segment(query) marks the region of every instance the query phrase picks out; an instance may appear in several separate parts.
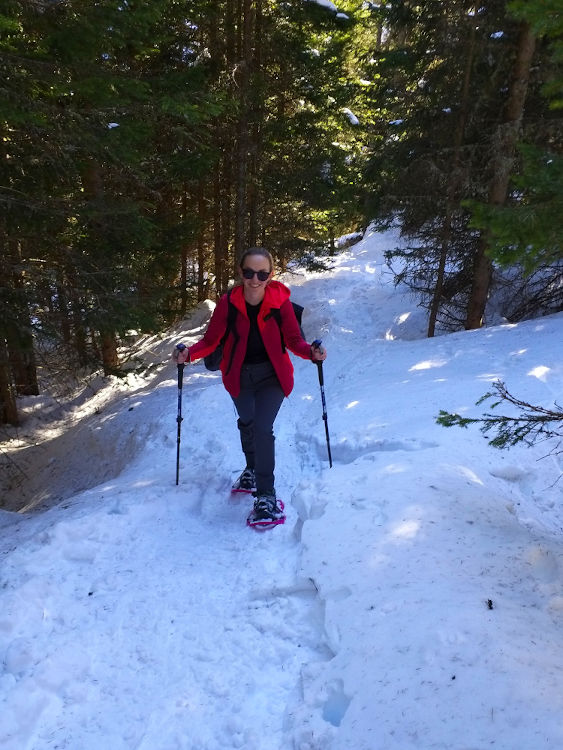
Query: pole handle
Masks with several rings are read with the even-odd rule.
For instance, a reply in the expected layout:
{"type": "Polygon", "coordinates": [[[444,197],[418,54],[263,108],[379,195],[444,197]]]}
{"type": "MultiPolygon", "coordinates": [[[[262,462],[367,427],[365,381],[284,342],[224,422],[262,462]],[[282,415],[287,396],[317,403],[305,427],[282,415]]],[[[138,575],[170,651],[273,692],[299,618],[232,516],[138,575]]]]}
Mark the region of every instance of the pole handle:
{"type": "Polygon", "coordinates": [[[182,363],[177,365],[178,379],[178,389],[180,390],[182,389],[183,381],[183,375],[185,363],[182,363]]]}
{"type": "MultiPolygon", "coordinates": [[[[322,367],[323,363],[322,361],[314,361],[317,366],[318,370],[319,384],[324,387],[324,376],[322,367]]],[[[321,347],[322,341],[319,339],[315,339],[312,343],[312,348],[318,349],[321,347]]]]}

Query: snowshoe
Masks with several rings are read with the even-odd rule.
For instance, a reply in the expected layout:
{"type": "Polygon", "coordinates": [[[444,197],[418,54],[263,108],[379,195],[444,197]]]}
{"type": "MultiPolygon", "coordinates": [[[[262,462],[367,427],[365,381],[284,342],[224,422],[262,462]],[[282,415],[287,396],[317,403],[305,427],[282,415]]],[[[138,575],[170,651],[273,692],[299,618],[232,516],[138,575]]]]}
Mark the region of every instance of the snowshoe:
{"type": "Polygon", "coordinates": [[[254,471],[253,469],[246,467],[239,477],[235,481],[232,486],[231,491],[233,493],[252,493],[256,491],[256,483],[254,471]]]}
{"type": "Polygon", "coordinates": [[[284,512],[284,503],[280,500],[276,498],[275,494],[264,494],[256,496],[254,506],[247,518],[247,525],[258,530],[265,530],[284,523],[286,519],[284,512]]]}

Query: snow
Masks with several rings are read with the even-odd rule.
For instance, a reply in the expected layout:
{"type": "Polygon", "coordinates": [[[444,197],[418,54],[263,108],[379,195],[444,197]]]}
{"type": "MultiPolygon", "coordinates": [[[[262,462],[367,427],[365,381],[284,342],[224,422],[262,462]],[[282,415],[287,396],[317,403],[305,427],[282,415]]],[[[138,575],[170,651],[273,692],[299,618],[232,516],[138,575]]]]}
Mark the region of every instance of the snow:
{"type": "Polygon", "coordinates": [[[338,12],[336,5],[329,0],[305,0],[308,2],[312,2],[326,9],[336,13],[338,12]]]}
{"type": "Polygon", "coordinates": [[[343,108],[342,111],[347,117],[349,121],[352,125],[358,125],[361,123],[360,122],[356,115],[348,108],[343,108]]]}
{"type": "MultiPolygon", "coordinates": [[[[169,358],[173,343],[198,339],[211,309],[207,303],[174,332],[141,341],[138,355],[156,367],[127,381],[105,380],[88,400],[78,404],[63,434],[60,413],[50,435],[45,424],[35,472],[44,486],[39,513],[1,513],[0,660],[0,744],[3,750],[232,750],[484,750],[544,749],[563,747],[563,527],[561,461],[548,444],[500,452],[488,446],[478,429],[441,428],[434,421],[440,409],[479,416],[475,401],[500,377],[517,396],[547,406],[563,402],[562,314],[522,323],[424,339],[425,318],[401,287],[394,287],[383,263],[383,251],[397,244],[396,236],[368,231],[363,239],[335,258],[332,271],[290,275],[293,298],[305,306],[304,327],[310,338],[322,338],[329,354],[323,370],[334,468],[329,468],[316,367],[296,358],[296,388],[277,417],[277,488],[286,505],[287,524],[261,534],[244,527],[250,498],[227,492],[242,465],[234,409],[216,375],[195,364],[184,375],[180,483],[175,487],[177,377],[169,358]],[[57,489],[49,497],[50,471],[57,489]],[[63,492],[64,460],[70,466],[63,492]]],[[[29,420],[38,419],[29,398],[29,420]]]]}

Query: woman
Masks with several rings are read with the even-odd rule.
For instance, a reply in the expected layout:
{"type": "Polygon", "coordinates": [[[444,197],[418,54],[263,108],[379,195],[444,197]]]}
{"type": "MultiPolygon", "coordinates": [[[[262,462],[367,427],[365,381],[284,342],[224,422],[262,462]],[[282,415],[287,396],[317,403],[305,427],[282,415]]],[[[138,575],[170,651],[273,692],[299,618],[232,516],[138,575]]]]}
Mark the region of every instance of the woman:
{"type": "Polygon", "coordinates": [[[293,388],[293,367],[285,347],[300,357],[314,361],[324,361],[327,353],[323,348],[308,344],[303,338],[290,299],[290,289],[273,279],[273,258],[265,248],[256,247],[248,250],[242,256],[239,266],[240,284],[221,297],[213,313],[206,332],[200,341],[188,348],[181,344],[175,350],[174,357],[177,363],[196,360],[213,352],[227,331],[229,303],[236,308],[235,330],[229,330],[225,343],[220,367],[224,386],[231,396],[237,410],[241,444],[246,460],[246,467],[233,486],[234,491],[253,492],[255,497],[254,507],[246,521],[252,526],[268,526],[284,522],[283,505],[276,497],[274,482],[275,454],[273,425],[284,397],[289,395],[293,388]]]}

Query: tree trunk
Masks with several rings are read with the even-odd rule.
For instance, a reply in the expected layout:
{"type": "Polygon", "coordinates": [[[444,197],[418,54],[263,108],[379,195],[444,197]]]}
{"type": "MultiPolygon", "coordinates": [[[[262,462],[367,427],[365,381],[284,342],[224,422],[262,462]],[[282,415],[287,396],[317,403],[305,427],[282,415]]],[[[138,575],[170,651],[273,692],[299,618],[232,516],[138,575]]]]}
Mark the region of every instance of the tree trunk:
{"type": "Polygon", "coordinates": [[[89,363],[87,337],[87,332],[84,323],[83,306],[78,289],[77,273],[70,260],[66,266],[65,272],[70,308],[70,318],[72,323],[73,341],[73,346],[77,358],[77,362],[80,367],[84,367],[89,363]]]}
{"type": "MultiPolygon", "coordinates": [[[[215,123],[214,141],[219,155],[213,169],[213,188],[211,216],[213,228],[213,264],[215,295],[217,299],[222,295],[227,286],[230,268],[229,261],[229,243],[231,227],[232,201],[232,170],[234,137],[232,115],[228,114],[215,123]]],[[[217,75],[225,80],[226,94],[232,98],[235,85],[236,63],[236,0],[226,0],[223,7],[215,6],[216,13],[213,17],[209,35],[210,41],[209,48],[217,75]]],[[[205,289],[208,296],[210,291],[208,282],[205,289]]]]}
{"type": "Polygon", "coordinates": [[[7,343],[8,357],[16,390],[19,395],[39,395],[31,320],[23,275],[20,269],[24,262],[21,242],[7,242],[6,250],[9,266],[2,274],[4,281],[12,292],[11,317],[14,321],[7,325],[5,339],[7,343]]]}
{"type": "MultiPolygon", "coordinates": [[[[82,179],[85,198],[90,202],[92,206],[101,209],[101,218],[91,221],[92,226],[99,237],[104,239],[111,235],[104,208],[106,203],[103,171],[99,164],[91,158],[86,164],[82,172],[82,179]]],[[[104,376],[114,374],[119,370],[120,366],[117,350],[117,329],[110,314],[106,314],[92,326],[93,330],[98,332],[100,344],[100,353],[104,376]]]]}
{"type": "Polygon", "coordinates": [[[471,30],[469,35],[461,96],[460,100],[461,104],[454,134],[454,147],[446,200],[446,209],[442,228],[441,247],[436,282],[430,309],[428,329],[427,333],[428,337],[434,337],[437,318],[442,298],[446,267],[452,232],[452,223],[454,207],[454,202],[461,178],[461,148],[463,143],[469,108],[469,96],[471,76],[475,54],[475,22],[469,17],[471,30]]]}
{"type": "Polygon", "coordinates": [[[104,375],[107,376],[114,374],[119,370],[119,360],[117,348],[117,341],[115,333],[112,331],[101,331],[100,336],[101,355],[103,365],[104,375]]]}
{"type": "Polygon", "coordinates": [[[62,273],[58,269],[57,273],[56,292],[56,300],[55,304],[58,315],[59,327],[65,348],[70,353],[72,340],[71,329],[71,321],[69,313],[69,305],[67,293],[62,273]]]}
{"type": "Polygon", "coordinates": [[[254,10],[252,0],[242,0],[239,19],[239,61],[236,79],[238,86],[239,112],[237,127],[235,212],[234,243],[234,252],[235,258],[240,258],[245,248],[246,230],[249,152],[250,144],[249,136],[250,122],[250,84],[252,65],[252,30],[254,26],[254,10]]]}
{"type": "MultiPolygon", "coordinates": [[[[183,240],[181,250],[180,285],[180,314],[182,318],[186,315],[187,309],[187,273],[188,251],[186,240],[183,240]]],[[[182,191],[182,219],[185,225],[187,215],[187,208],[188,204],[187,187],[184,180],[182,191]]]]}
{"type": "Polygon", "coordinates": [[[221,198],[221,165],[220,162],[215,166],[213,186],[214,190],[213,197],[213,232],[214,254],[214,266],[216,295],[219,296],[219,284],[221,276],[221,267],[220,256],[222,243],[221,238],[222,217],[221,212],[222,207],[221,198]]]}
{"type": "MultiPolygon", "coordinates": [[[[510,177],[513,167],[516,145],[519,137],[527,92],[530,70],[535,48],[535,37],[528,22],[521,23],[516,59],[513,70],[513,76],[508,99],[502,124],[497,129],[494,140],[495,148],[492,161],[492,177],[489,189],[488,203],[492,205],[501,205],[506,201],[510,177]]],[[[482,324],[492,276],[492,262],[487,253],[489,244],[486,232],[482,232],[479,243],[474,265],[472,289],[468,305],[465,328],[470,329],[479,328],[482,324]]]]}
{"type": "Polygon", "coordinates": [[[33,347],[33,337],[29,330],[16,335],[10,331],[7,336],[10,366],[12,371],[17,394],[27,396],[39,394],[39,387],[37,379],[37,373],[35,357],[33,347]]]}
{"type": "Polygon", "coordinates": [[[262,138],[262,124],[264,117],[264,111],[263,96],[261,95],[263,54],[262,48],[263,28],[263,11],[262,0],[255,0],[255,20],[253,34],[253,51],[251,72],[251,83],[254,89],[252,112],[252,121],[250,144],[248,187],[248,228],[245,246],[250,247],[260,244],[258,240],[261,232],[261,204],[260,179],[263,143],[262,138]]]}
{"type": "Polygon", "coordinates": [[[199,228],[196,241],[197,245],[198,273],[198,301],[205,299],[205,254],[204,250],[205,234],[206,218],[207,214],[205,196],[205,190],[204,181],[200,180],[198,184],[198,189],[197,200],[199,228]]]}
{"type": "Polygon", "coordinates": [[[17,408],[16,393],[12,380],[11,374],[11,370],[8,359],[8,354],[6,342],[4,338],[0,335],[0,422],[4,424],[10,424],[16,426],[19,424],[19,420],[17,408]]]}
{"type": "MultiPolygon", "coordinates": [[[[215,266],[217,295],[220,296],[226,291],[231,273],[231,265],[229,261],[229,239],[231,235],[232,219],[232,158],[230,144],[226,146],[222,161],[219,187],[220,193],[220,210],[219,243],[215,248],[215,266]]],[[[236,255],[233,264],[233,267],[236,263],[236,255]]]]}

